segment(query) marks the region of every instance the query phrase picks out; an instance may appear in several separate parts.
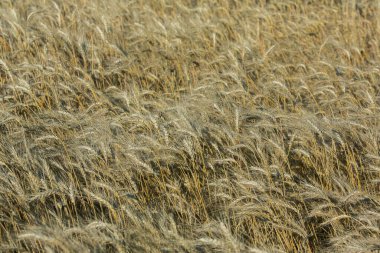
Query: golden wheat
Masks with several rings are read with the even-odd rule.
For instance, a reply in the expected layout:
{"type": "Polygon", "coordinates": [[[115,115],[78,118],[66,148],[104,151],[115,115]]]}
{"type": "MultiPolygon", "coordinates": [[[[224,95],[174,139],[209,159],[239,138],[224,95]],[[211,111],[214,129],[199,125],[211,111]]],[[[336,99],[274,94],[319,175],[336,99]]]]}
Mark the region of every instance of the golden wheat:
{"type": "Polygon", "coordinates": [[[350,1],[263,0],[249,1],[164,0],[154,1],[89,0],[21,1],[4,0],[0,2],[0,252],[330,252],[375,252],[380,250],[380,32],[380,7],[377,1],[362,0],[350,1]]]}

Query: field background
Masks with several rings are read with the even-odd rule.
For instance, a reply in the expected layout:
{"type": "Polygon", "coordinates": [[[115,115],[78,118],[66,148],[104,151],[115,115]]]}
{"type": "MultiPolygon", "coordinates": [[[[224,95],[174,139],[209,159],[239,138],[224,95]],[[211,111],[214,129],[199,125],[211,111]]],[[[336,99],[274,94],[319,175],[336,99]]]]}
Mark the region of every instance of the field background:
{"type": "Polygon", "coordinates": [[[0,2],[0,252],[7,252],[291,252],[372,252],[380,248],[380,1],[308,0],[280,1],[248,0],[159,0],[155,1],[89,0],[6,0],[0,2]]]}

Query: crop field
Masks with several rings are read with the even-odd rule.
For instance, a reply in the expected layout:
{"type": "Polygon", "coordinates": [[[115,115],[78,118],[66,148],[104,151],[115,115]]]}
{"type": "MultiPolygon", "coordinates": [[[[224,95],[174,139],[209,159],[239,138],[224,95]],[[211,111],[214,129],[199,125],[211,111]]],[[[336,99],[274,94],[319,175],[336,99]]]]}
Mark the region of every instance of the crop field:
{"type": "Polygon", "coordinates": [[[0,0],[0,252],[118,252],[187,253],[230,252],[380,252],[380,0],[150,0],[0,0]]]}

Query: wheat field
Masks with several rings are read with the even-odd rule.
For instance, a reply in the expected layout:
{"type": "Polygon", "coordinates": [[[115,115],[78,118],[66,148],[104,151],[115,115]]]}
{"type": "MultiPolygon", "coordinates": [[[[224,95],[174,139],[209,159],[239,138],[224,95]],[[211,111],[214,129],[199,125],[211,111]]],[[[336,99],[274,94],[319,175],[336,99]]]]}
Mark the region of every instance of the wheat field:
{"type": "Polygon", "coordinates": [[[0,252],[196,252],[378,252],[380,246],[380,0],[328,0],[151,0],[1,0],[0,5],[0,252]]]}

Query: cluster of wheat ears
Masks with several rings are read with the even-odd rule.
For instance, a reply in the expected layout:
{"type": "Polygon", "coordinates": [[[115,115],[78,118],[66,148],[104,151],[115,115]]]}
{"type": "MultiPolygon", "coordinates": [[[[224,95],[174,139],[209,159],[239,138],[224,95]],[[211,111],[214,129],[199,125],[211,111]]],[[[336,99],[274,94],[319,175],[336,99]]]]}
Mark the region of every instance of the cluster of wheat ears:
{"type": "Polygon", "coordinates": [[[263,0],[130,0],[1,0],[0,5],[0,252],[163,252],[370,252],[380,250],[380,1],[294,0],[275,1],[263,0]]]}

